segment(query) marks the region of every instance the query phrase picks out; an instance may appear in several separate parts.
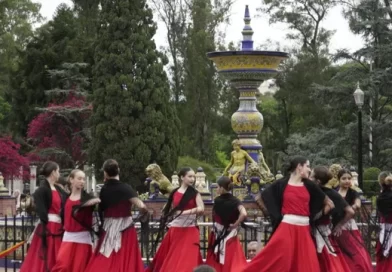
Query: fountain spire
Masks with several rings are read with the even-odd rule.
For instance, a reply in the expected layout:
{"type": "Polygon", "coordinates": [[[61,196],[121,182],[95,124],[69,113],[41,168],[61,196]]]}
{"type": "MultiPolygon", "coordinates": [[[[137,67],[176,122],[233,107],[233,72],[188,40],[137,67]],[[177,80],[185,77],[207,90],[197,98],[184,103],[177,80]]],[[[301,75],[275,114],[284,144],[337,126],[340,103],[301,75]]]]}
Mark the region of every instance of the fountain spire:
{"type": "Polygon", "coordinates": [[[248,4],[247,6],[246,4],[244,20],[245,24],[245,25],[242,32],[243,37],[242,46],[242,51],[253,51],[253,42],[252,37],[254,32],[250,24],[251,20],[248,4]]]}

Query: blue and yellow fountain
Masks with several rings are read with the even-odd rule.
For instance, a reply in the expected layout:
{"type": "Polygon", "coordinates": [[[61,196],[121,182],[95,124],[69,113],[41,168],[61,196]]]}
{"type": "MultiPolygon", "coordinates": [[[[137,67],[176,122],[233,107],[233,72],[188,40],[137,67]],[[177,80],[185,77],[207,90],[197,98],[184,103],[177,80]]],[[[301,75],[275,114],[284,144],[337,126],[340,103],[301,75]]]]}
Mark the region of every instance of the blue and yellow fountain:
{"type": "Polygon", "coordinates": [[[251,20],[248,6],[246,6],[244,22],[245,20],[245,25],[242,32],[243,36],[242,47],[242,51],[235,51],[213,52],[207,54],[210,59],[214,62],[220,75],[229,80],[234,87],[240,92],[240,103],[239,108],[232,116],[231,120],[232,128],[238,136],[242,148],[249,152],[254,160],[258,161],[258,152],[262,147],[257,138],[263,127],[263,117],[256,107],[257,102],[256,95],[261,84],[265,80],[273,78],[278,72],[278,68],[281,62],[288,57],[288,53],[271,51],[254,51],[252,37],[254,33],[250,25],[251,20]]]}
{"type": "Polygon", "coordinates": [[[242,47],[241,51],[235,51],[213,52],[206,54],[215,64],[219,74],[229,81],[240,93],[238,110],[232,115],[231,122],[233,130],[238,136],[239,142],[243,150],[247,151],[254,161],[259,162],[259,156],[262,146],[257,138],[263,127],[263,117],[256,107],[257,103],[256,93],[264,80],[271,79],[277,75],[279,65],[284,59],[288,58],[288,54],[284,52],[268,51],[257,51],[253,50],[253,42],[252,37],[254,33],[250,25],[251,20],[248,6],[246,6],[244,19],[245,25],[242,32],[243,36],[242,47]]]}

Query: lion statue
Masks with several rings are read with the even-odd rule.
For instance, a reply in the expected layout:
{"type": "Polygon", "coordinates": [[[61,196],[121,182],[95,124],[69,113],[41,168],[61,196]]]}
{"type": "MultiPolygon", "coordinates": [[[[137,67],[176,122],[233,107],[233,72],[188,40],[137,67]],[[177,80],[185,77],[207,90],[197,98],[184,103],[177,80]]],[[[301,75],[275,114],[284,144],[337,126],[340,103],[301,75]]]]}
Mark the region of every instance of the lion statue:
{"type": "Polygon", "coordinates": [[[154,185],[157,184],[159,185],[159,189],[162,194],[166,196],[174,189],[171,183],[168,178],[164,175],[159,165],[154,163],[147,166],[145,170],[146,175],[153,180],[150,183],[149,190],[152,194],[155,190],[154,189],[154,185]]]}
{"type": "Polygon", "coordinates": [[[274,179],[273,175],[266,173],[266,171],[256,163],[253,163],[248,165],[248,170],[247,168],[246,176],[248,177],[247,184],[250,184],[250,182],[249,178],[254,177],[259,177],[260,179],[260,184],[265,184],[273,181],[274,179]]]}

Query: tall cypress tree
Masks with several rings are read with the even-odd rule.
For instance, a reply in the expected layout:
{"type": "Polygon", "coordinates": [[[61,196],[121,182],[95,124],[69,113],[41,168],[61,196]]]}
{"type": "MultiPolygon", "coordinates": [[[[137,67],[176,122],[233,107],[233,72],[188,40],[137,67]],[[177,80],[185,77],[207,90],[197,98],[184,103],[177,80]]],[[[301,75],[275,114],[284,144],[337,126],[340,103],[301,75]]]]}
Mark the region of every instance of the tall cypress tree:
{"type": "Polygon", "coordinates": [[[93,114],[91,124],[92,140],[89,153],[90,161],[99,167],[105,159],[112,158],[116,159],[120,163],[122,180],[135,184],[140,184],[144,176],[144,169],[149,163],[156,162],[167,172],[175,170],[179,145],[179,121],[173,107],[170,102],[170,92],[167,77],[163,67],[167,60],[157,51],[153,37],[156,31],[156,27],[151,9],[147,5],[145,0],[103,0],[100,21],[99,39],[94,56],[95,64],[93,70],[93,114]]]}

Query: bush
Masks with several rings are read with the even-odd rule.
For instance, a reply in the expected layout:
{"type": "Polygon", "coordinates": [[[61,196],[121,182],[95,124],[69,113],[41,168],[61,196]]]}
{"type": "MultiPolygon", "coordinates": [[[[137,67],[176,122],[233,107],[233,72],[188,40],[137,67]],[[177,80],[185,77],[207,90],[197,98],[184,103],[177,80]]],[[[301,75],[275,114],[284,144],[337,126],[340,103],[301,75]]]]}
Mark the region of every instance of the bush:
{"type": "Polygon", "coordinates": [[[185,157],[179,157],[177,167],[177,172],[180,169],[184,167],[190,167],[195,171],[197,171],[197,168],[202,167],[204,171],[204,172],[207,176],[206,178],[211,182],[215,182],[216,178],[214,170],[214,167],[208,163],[188,156],[183,156],[185,157]]]}
{"type": "Polygon", "coordinates": [[[364,180],[363,185],[363,191],[364,195],[368,198],[370,198],[379,194],[380,190],[380,186],[377,180],[364,180]]]}
{"type": "Polygon", "coordinates": [[[379,168],[373,167],[369,167],[371,168],[366,168],[364,171],[364,181],[369,180],[373,181],[374,180],[378,180],[378,175],[379,175],[381,171],[379,168]]]}

